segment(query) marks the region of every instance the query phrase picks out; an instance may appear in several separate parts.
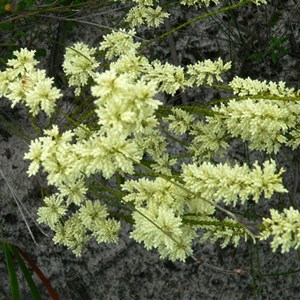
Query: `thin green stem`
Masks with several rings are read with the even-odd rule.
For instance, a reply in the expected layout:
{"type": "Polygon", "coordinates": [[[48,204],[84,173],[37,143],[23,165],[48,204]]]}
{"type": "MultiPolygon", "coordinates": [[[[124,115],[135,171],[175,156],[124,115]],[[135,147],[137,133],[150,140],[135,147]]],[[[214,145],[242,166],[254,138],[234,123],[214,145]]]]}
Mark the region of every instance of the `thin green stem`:
{"type": "Polygon", "coordinates": [[[170,134],[170,133],[163,128],[163,126],[159,126],[162,131],[166,136],[168,138],[176,142],[182,146],[184,146],[186,149],[189,145],[189,144],[184,142],[179,139],[178,139],[170,134]]]}
{"type": "Polygon", "coordinates": [[[185,214],[182,219],[184,224],[198,225],[205,226],[210,226],[223,227],[236,228],[243,229],[243,226],[238,223],[233,223],[225,221],[211,221],[199,220],[195,220],[187,218],[189,216],[197,217],[199,215],[195,214],[185,214]]]}

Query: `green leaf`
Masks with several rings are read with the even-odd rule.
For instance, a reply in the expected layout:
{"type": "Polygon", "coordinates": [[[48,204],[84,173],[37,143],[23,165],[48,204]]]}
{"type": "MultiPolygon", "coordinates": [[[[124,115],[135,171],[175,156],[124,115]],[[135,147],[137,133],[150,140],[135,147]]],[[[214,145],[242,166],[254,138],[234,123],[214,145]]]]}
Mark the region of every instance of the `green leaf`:
{"type": "Polygon", "coordinates": [[[23,259],[27,261],[28,264],[40,279],[42,282],[44,286],[48,291],[51,300],[59,300],[60,298],[57,292],[52,286],[49,280],[40,269],[37,265],[34,260],[30,258],[30,257],[27,253],[16,246],[17,247],[15,247],[18,252],[23,258],[23,259]]]}
{"type": "Polygon", "coordinates": [[[22,272],[27,283],[31,291],[32,297],[33,300],[42,300],[40,293],[36,286],[28,269],[25,264],[23,259],[19,254],[17,251],[17,249],[12,245],[13,252],[17,259],[22,272]]]}
{"type": "Polygon", "coordinates": [[[19,286],[15,270],[12,257],[12,253],[11,249],[10,244],[3,241],[2,242],[2,247],[5,255],[5,259],[8,271],[9,277],[9,278],[12,300],[18,300],[20,299],[19,286]]]}

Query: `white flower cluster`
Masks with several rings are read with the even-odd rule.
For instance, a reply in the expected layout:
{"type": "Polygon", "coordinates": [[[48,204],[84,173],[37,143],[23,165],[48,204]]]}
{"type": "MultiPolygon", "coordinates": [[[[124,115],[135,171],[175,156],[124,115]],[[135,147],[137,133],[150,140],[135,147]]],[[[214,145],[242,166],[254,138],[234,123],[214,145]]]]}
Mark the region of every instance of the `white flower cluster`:
{"type": "Polygon", "coordinates": [[[173,260],[177,259],[184,260],[186,256],[191,254],[191,243],[197,235],[197,228],[205,230],[202,241],[210,240],[214,242],[219,239],[223,239],[222,246],[226,247],[230,241],[237,245],[241,237],[247,238],[247,233],[240,224],[235,221],[227,219],[219,221],[211,216],[215,211],[214,203],[224,200],[226,204],[236,205],[239,198],[243,204],[250,198],[257,202],[262,194],[268,199],[276,192],[284,193],[286,191],[281,182],[282,169],[277,173],[274,161],[266,161],[262,167],[255,163],[252,170],[247,165],[231,167],[227,164],[214,165],[210,163],[204,163],[199,166],[195,164],[183,165],[182,179],[185,189],[180,188],[180,183],[159,178],[154,180],[144,179],[126,181],[122,186],[122,190],[129,193],[123,197],[123,202],[133,204],[135,208],[133,215],[135,228],[131,235],[137,242],[143,242],[147,249],[157,248],[162,257],[167,257],[173,260]]]}
{"type": "Polygon", "coordinates": [[[169,93],[167,94],[173,95],[180,89],[185,89],[185,87],[200,86],[208,84],[212,85],[215,80],[223,81],[220,75],[230,69],[231,62],[224,64],[220,57],[217,61],[205,60],[202,62],[198,62],[193,65],[186,66],[188,67],[186,72],[183,67],[179,66],[172,65],[168,63],[163,64],[155,59],[151,64],[145,65],[143,72],[145,80],[155,82],[158,86],[159,91],[169,93]]]}
{"type": "Polygon", "coordinates": [[[56,224],[59,223],[61,218],[66,214],[67,210],[67,206],[65,204],[64,206],[64,201],[63,197],[57,194],[53,194],[53,195],[44,198],[45,207],[40,207],[38,211],[38,215],[39,217],[37,221],[41,223],[47,224],[51,229],[54,229],[56,224]]]}
{"type": "MultiPolygon", "coordinates": [[[[193,157],[199,161],[212,158],[216,155],[220,156],[224,154],[229,145],[230,139],[235,138],[240,138],[244,141],[249,142],[249,148],[254,150],[265,151],[268,153],[277,153],[283,144],[296,149],[300,144],[299,122],[300,110],[300,103],[296,101],[280,101],[281,96],[276,100],[260,99],[258,94],[258,99],[238,100],[231,100],[226,103],[212,108],[213,116],[206,116],[205,122],[201,120],[192,122],[194,119],[193,114],[197,114],[197,109],[190,113],[183,111],[180,114],[184,114],[185,121],[179,119],[179,109],[175,113],[164,119],[169,122],[169,129],[177,135],[184,131],[193,137],[188,149],[193,153],[193,157]]],[[[294,94],[295,100],[298,99],[294,94]]]]}
{"type": "Polygon", "coordinates": [[[218,156],[223,156],[224,152],[228,148],[229,144],[227,136],[228,134],[224,125],[221,119],[217,115],[214,117],[206,117],[206,122],[200,120],[200,121],[194,123],[191,128],[190,134],[194,136],[188,148],[193,155],[193,160],[200,162],[204,160],[210,159],[217,155],[218,156]]]}
{"type": "Polygon", "coordinates": [[[122,55],[127,54],[130,52],[136,52],[139,47],[140,47],[141,43],[138,43],[134,42],[133,37],[136,33],[136,31],[134,30],[129,30],[127,33],[125,29],[121,29],[118,31],[113,32],[110,34],[108,34],[104,36],[104,41],[102,41],[99,47],[99,50],[104,51],[105,51],[105,56],[107,59],[111,59],[115,57],[118,57],[122,55]]]}
{"type": "Polygon", "coordinates": [[[223,81],[220,75],[224,72],[229,70],[231,67],[231,62],[224,64],[221,58],[217,58],[219,59],[215,61],[211,61],[210,59],[199,62],[193,65],[188,65],[187,68],[187,74],[190,76],[187,85],[191,86],[195,85],[200,86],[204,84],[212,85],[214,78],[219,81],[223,81]]]}
{"type": "Polygon", "coordinates": [[[157,84],[157,90],[163,92],[173,95],[180,89],[184,89],[186,86],[191,87],[196,85],[199,86],[208,84],[212,85],[215,80],[222,82],[221,74],[229,70],[232,62],[224,63],[220,57],[217,61],[206,60],[187,66],[186,72],[183,67],[161,62],[157,60],[151,62],[146,58],[142,56],[139,56],[137,52],[141,44],[142,43],[134,42],[135,30],[130,30],[127,32],[123,29],[104,36],[104,40],[100,45],[99,50],[105,51],[105,58],[110,59],[118,58],[117,60],[112,62],[109,68],[119,74],[125,74],[135,80],[142,77],[146,81],[157,84]]]}
{"type": "Polygon", "coordinates": [[[151,82],[156,82],[159,87],[159,91],[165,92],[169,94],[174,95],[180,88],[183,89],[186,82],[184,75],[184,71],[182,67],[172,65],[168,63],[163,64],[158,61],[153,61],[147,72],[145,75],[146,80],[153,81],[151,82]]]}
{"type": "Polygon", "coordinates": [[[233,80],[228,84],[233,90],[234,94],[241,96],[251,96],[267,94],[272,96],[285,97],[295,97],[300,91],[295,92],[294,88],[288,88],[285,86],[285,82],[280,81],[278,83],[270,81],[268,84],[266,81],[253,80],[249,78],[244,79],[237,76],[235,76],[233,80]]]}
{"type": "Polygon", "coordinates": [[[203,162],[200,166],[196,164],[184,165],[182,167],[182,178],[185,183],[185,187],[202,198],[211,201],[218,202],[222,200],[227,204],[236,205],[238,200],[244,203],[251,198],[257,203],[262,194],[264,194],[264,198],[269,199],[275,192],[284,193],[288,191],[283,187],[281,175],[284,172],[282,168],[277,174],[276,171],[276,166],[274,161],[266,161],[261,168],[256,161],[251,169],[246,165],[240,166],[236,165],[233,167],[227,164],[220,164],[214,165],[209,162],[203,162]]]}
{"type": "Polygon", "coordinates": [[[80,126],[72,130],[66,131],[60,134],[58,126],[54,125],[52,129],[44,131],[44,136],[32,141],[28,152],[23,158],[32,160],[27,174],[35,176],[40,166],[47,174],[48,183],[57,187],[58,192],[45,200],[45,206],[39,210],[39,221],[46,224],[55,231],[54,241],[70,248],[74,253],[79,254],[88,240],[94,236],[98,242],[116,242],[120,223],[112,219],[104,218],[100,212],[105,208],[99,201],[88,202],[85,195],[87,191],[84,182],[84,178],[96,174],[102,174],[104,178],[109,178],[118,172],[122,174],[132,174],[134,170],[134,164],[140,161],[145,149],[139,147],[131,135],[143,132],[144,128],[150,129],[157,124],[154,114],[156,110],[161,103],[153,98],[156,91],[155,85],[141,80],[134,81],[131,76],[124,74],[118,75],[113,69],[102,73],[94,74],[95,85],[92,89],[92,93],[96,98],[95,103],[99,121],[100,129],[91,131],[85,126],[80,126]],[[70,204],[78,206],[78,210],[70,216],[66,216],[70,204]],[[97,216],[95,223],[88,219],[87,212],[92,216],[97,216]]]}
{"type": "Polygon", "coordinates": [[[54,78],[48,78],[45,71],[36,69],[37,62],[34,58],[35,51],[30,51],[26,49],[22,49],[19,51],[14,51],[13,53],[16,59],[8,60],[7,64],[8,68],[4,71],[0,73],[0,97],[4,96],[11,100],[13,108],[18,102],[23,103],[29,110],[32,115],[36,116],[41,109],[49,116],[54,112],[55,106],[55,101],[61,97],[62,95],[59,89],[53,87],[54,78]]]}
{"type": "Polygon", "coordinates": [[[193,110],[188,112],[179,108],[171,108],[172,113],[162,119],[168,123],[168,127],[170,131],[177,135],[186,134],[192,138],[191,142],[187,145],[187,149],[191,152],[193,161],[202,162],[217,155],[222,156],[224,151],[229,145],[228,141],[226,127],[220,114],[216,114],[212,117],[207,116],[205,121],[197,120],[194,115],[197,114],[197,107],[193,110]]]}
{"type": "Polygon", "coordinates": [[[265,240],[272,236],[273,239],[271,245],[273,251],[276,252],[277,248],[281,246],[281,252],[284,253],[288,252],[292,249],[298,249],[300,245],[300,212],[292,207],[288,209],[284,209],[282,213],[280,213],[273,209],[270,210],[271,218],[263,218],[263,229],[260,238],[261,240],[265,240]]]}
{"type": "Polygon", "coordinates": [[[169,130],[170,130],[176,134],[179,135],[183,134],[191,130],[195,122],[195,117],[191,114],[188,113],[181,109],[177,108],[172,108],[172,114],[171,114],[167,117],[163,118],[164,121],[169,121],[169,130]]]}
{"type": "Polygon", "coordinates": [[[147,71],[152,68],[151,67],[149,62],[148,59],[142,56],[138,56],[136,52],[134,51],[128,51],[127,53],[123,55],[116,61],[111,63],[111,68],[112,68],[119,74],[125,73],[133,79],[131,80],[136,80],[145,74],[147,74],[147,71]]]}
{"type": "Polygon", "coordinates": [[[210,159],[216,155],[220,156],[224,154],[229,145],[230,139],[235,138],[240,138],[244,141],[249,142],[249,149],[264,151],[268,153],[277,153],[282,145],[286,145],[295,149],[300,145],[299,121],[300,111],[300,106],[298,94],[293,88],[287,88],[283,82],[278,83],[246,79],[235,77],[229,84],[237,95],[242,96],[252,96],[254,99],[237,100],[233,100],[223,103],[219,106],[214,106],[209,114],[202,112],[206,116],[205,120],[195,120],[194,115],[198,115],[197,108],[189,109],[189,112],[177,108],[164,120],[169,122],[169,129],[176,134],[188,133],[193,138],[188,148],[193,153],[193,159],[199,162],[206,159],[210,159]],[[287,96],[289,101],[284,101],[287,96]],[[260,99],[264,95],[266,99],[260,99]],[[274,97],[274,100],[268,99],[274,97]]]}
{"type": "Polygon", "coordinates": [[[131,8],[127,15],[126,20],[129,24],[132,27],[136,27],[145,24],[149,27],[157,27],[161,25],[164,21],[164,18],[166,18],[170,15],[167,13],[162,11],[162,9],[160,6],[156,6],[155,8],[151,6],[148,6],[148,4],[140,3],[141,1],[140,0],[138,5],[131,8]]]}
{"type": "Polygon", "coordinates": [[[171,156],[168,154],[167,147],[168,145],[165,137],[160,133],[162,132],[155,128],[147,128],[144,132],[135,134],[135,141],[140,149],[146,154],[150,155],[153,161],[151,164],[151,168],[154,172],[162,174],[171,176],[172,174],[171,167],[177,163],[177,159],[169,157],[171,156]]]}
{"type": "Polygon", "coordinates": [[[105,134],[96,133],[80,137],[77,130],[69,131],[59,134],[58,127],[54,126],[51,130],[44,131],[45,136],[31,142],[29,152],[25,154],[25,158],[32,160],[27,174],[32,175],[36,174],[41,165],[47,176],[48,183],[57,187],[58,192],[44,199],[45,206],[40,208],[38,212],[39,217],[38,221],[47,224],[51,229],[55,231],[54,241],[62,244],[70,248],[75,254],[79,255],[87,241],[94,236],[98,242],[116,242],[120,225],[118,221],[109,218],[106,210],[106,206],[101,204],[98,199],[92,202],[86,199],[86,195],[87,189],[84,180],[84,175],[88,176],[98,173],[102,173],[104,177],[108,178],[118,171],[129,173],[133,172],[133,160],[138,162],[141,158],[141,154],[134,143],[126,141],[124,137],[116,136],[105,137],[105,134]],[[78,209],[70,216],[68,213],[70,205],[78,209]]]}
{"type": "Polygon", "coordinates": [[[145,207],[146,204],[148,207],[152,207],[156,206],[159,207],[162,205],[166,205],[173,208],[176,213],[181,214],[183,213],[186,202],[187,193],[172,183],[167,181],[162,178],[157,178],[153,181],[145,178],[142,178],[138,180],[129,180],[125,182],[122,186],[122,190],[130,193],[122,198],[124,202],[129,202],[134,203],[136,207],[145,207]]]}
{"type": "Polygon", "coordinates": [[[24,158],[32,160],[27,173],[31,176],[36,174],[42,165],[44,171],[48,173],[47,177],[49,184],[60,185],[64,182],[73,182],[78,178],[78,174],[74,168],[74,164],[77,158],[76,154],[75,154],[71,144],[74,134],[72,131],[66,131],[61,136],[57,125],[54,125],[52,129],[43,131],[45,136],[32,141],[30,145],[29,150],[24,156],[24,158]]]}
{"type": "MultiPolygon", "coordinates": [[[[129,23],[131,27],[137,27],[146,24],[147,27],[156,27],[160,26],[163,22],[165,18],[169,17],[168,13],[162,11],[162,7],[158,5],[161,4],[159,0],[131,0],[136,4],[129,11],[126,16],[126,21],[129,23]]],[[[213,4],[217,5],[221,2],[218,0],[181,0],[179,5],[193,6],[200,7],[204,6],[207,7],[213,4]]],[[[256,5],[267,4],[267,0],[252,0],[256,5]]],[[[118,0],[123,3],[127,0],[118,0]]]]}
{"type": "MultiPolygon", "coordinates": [[[[252,99],[247,100],[230,100],[227,104],[223,104],[219,107],[215,106],[212,110],[216,114],[213,116],[207,116],[205,120],[194,121],[193,114],[177,109],[170,115],[163,120],[169,121],[169,129],[176,134],[187,133],[193,137],[188,149],[193,153],[193,158],[199,162],[213,157],[222,155],[229,145],[230,138],[240,138],[244,141],[250,142],[249,149],[264,151],[268,153],[277,153],[282,145],[286,145],[295,149],[300,145],[299,121],[300,110],[300,106],[299,102],[293,101],[288,102],[276,100],[252,99]]],[[[198,110],[194,110],[195,115],[198,110]]]]}
{"type": "Polygon", "coordinates": [[[156,248],[163,259],[167,257],[172,260],[185,260],[187,256],[192,254],[192,242],[198,235],[198,229],[205,230],[200,240],[204,242],[208,240],[215,242],[220,239],[222,240],[222,247],[226,247],[231,241],[236,247],[241,237],[247,239],[248,233],[237,221],[226,218],[221,221],[211,216],[216,211],[213,203],[223,199],[228,204],[236,204],[238,195],[244,202],[253,195],[256,202],[262,193],[269,199],[274,192],[285,192],[279,177],[282,171],[276,174],[274,162],[265,162],[263,169],[256,164],[252,171],[246,166],[232,168],[228,165],[220,165],[204,164],[198,167],[194,165],[184,165],[182,177],[185,184],[183,189],[180,183],[173,180],[168,181],[159,177],[154,180],[144,179],[126,181],[122,186],[122,190],[128,192],[121,201],[135,205],[132,216],[134,220],[134,229],[130,236],[138,242],[143,243],[147,249],[156,248]]]}
{"type": "Polygon", "coordinates": [[[92,87],[92,94],[97,98],[95,102],[96,107],[96,112],[99,118],[99,124],[105,127],[116,134],[129,135],[134,132],[139,132],[148,126],[152,127],[157,124],[154,114],[155,110],[163,103],[152,98],[157,93],[155,83],[147,82],[141,79],[135,82],[126,73],[119,75],[112,69],[95,76],[96,85],[92,87]]]}
{"type": "MultiPolygon", "coordinates": [[[[45,199],[45,206],[39,210],[39,221],[46,224],[55,231],[54,241],[67,246],[79,255],[88,240],[93,236],[99,242],[115,242],[120,228],[119,222],[109,218],[106,207],[98,201],[91,201],[86,198],[87,188],[83,179],[99,173],[108,179],[116,173],[125,174],[135,174],[135,165],[139,163],[146,152],[153,160],[150,164],[152,171],[165,176],[173,176],[172,166],[178,162],[168,154],[166,140],[155,127],[159,123],[154,114],[161,103],[153,98],[158,89],[173,94],[179,89],[192,84],[205,84],[211,81],[214,75],[220,81],[220,72],[228,69],[231,64],[225,64],[219,59],[216,64],[210,61],[201,68],[199,62],[195,68],[189,66],[186,77],[183,68],[157,62],[149,63],[147,59],[136,55],[137,47],[127,54],[120,53],[119,59],[111,64],[110,69],[102,73],[93,73],[94,84],[91,94],[96,97],[95,104],[99,127],[98,131],[92,130],[83,125],[73,130],[60,134],[57,126],[44,132],[45,136],[33,141],[25,158],[32,160],[28,171],[29,175],[35,175],[41,165],[47,175],[48,183],[57,186],[57,193],[45,199]],[[68,214],[70,204],[78,208],[72,215],[68,214]],[[196,79],[198,73],[201,79],[196,79]]],[[[206,162],[202,164],[183,165],[181,179],[192,194],[165,180],[159,178],[152,182],[145,180],[126,182],[122,189],[130,194],[122,198],[125,203],[133,203],[135,208],[133,215],[135,226],[132,237],[139,242],[143,242],[147,248],[157,248],[162,257],[184,260],[192,252],[191,247],[192,242],[197,235],[196,230],[200,228],[206,230],[203,239],[224,239],[223,246],[232,241],[235,245],[244,232],[230,225],[223,230],[210,231],[205,224],[190,224],[185,222],[184,214],[197,214],[210,219],[216,208],[202,199],[218,202],[222,200],[227,204],[236,205],[239,198],[243,202],[252,197],[256,202],[263,193],[265,198],[269,198],[276,192],[286,192],[281,183],[282,170],[277,173],[274,162],[266,162],[263,169],[255,163],[252,170],[245,166],[232,168],[227,165],[213,165],[206,162]]],[[[252,122],[255,116],[266,118],[267,111],[273,117],[277,111],[273,106],[279,104],[275,102],[259,110],[260,114],[252,106],[256,101],[251,101],[243,110],[233,106],[237,103],[248,103],[232,101],[220,108],[214,108],[215,116],[206,118],[206,122],[196,120],[192,114],[180,109],[173,109],[173,114],[164,119],[170,123],[170,129],[176,134],[189,133],[195,137],[188,149],[192,151],[194,162],[196,157],[209,158],[228,146],[225,135],[240,136],[234,131],[239,129],[243,133],[250,129],[242,122],[252,122]],[[246,116],[239,119],[238,115],[251,110],[254,112],[246,116]],[[229,124],[237,119],[235,127],[229,124]]],[[[295,110],[295,103],[286,105],[286,116],[296,114],[300,109],[295,110]]],[[[278,119],[290,128],[295,125],[296,118],[285,119],[281,121],[278,113],[278,119]]],[[[283,126],[273,127],[270,132],[285,130],[283,126]]],[[[277,119],[270,116],[269,126],[277,119]]],[[[241,136],[251,140],[254,136],[241,136]]],[[[130,38],[128,43],[134,43],[130,38]]]]}
{"type": "MultiPolygon", "coordinates": [[[[247,238],[248,233],[245,223],[227,219],[219,220],[214,215],[221,202],[233,206],[251,199],[257,202],[261,198],[270,199],[274,194],[287,192],[282,183],[283,169],[277,170],[274,160],[267,161],[261,166],[256,162],[251,167],[244,165],[214,164],[209,161],[218,156],[229,146],[232,137],[251,142],[250,147],[270,153],[278,151],[281,144],[298,147],[300,143],[299,124],[300,106],[296,101],[299,93],[286,87],[285,83],[263,82],[235,77],[230,86],[235,95],[258,98],[244,101],[233,100],[212,109],[205,120],[195,116],[197,109],[190,108],[176,109],[163,120],[168,123],[170,131],[178,135],[186,134],[192,136],[191,143],[184,143],[188,154],[173,156],[168,151],[168,142],[180,140],[168,134],[163,125],[158,129],[161,103],[154,96],[159,92],[165,92],[171,95],[187,87],[213,85],[214,81],[222,81],[221,74],[231,68],[231,63],[224,63],[220,58],[215,61],[207,60],[183,67],[150,60],[137,54],[141,44],[134,41],[136,31],[122,29],[105,36],[98,49],[79,43],[67,49],[63,66],[70,85],[76,87],[75,92],[78,96],[84,86],[92,85],[91,92],[95,100],[95,112],[98,120],[61,133],[56,125],[44,131],[44,135],[31,142],[29,150],[24,157],[32,161],[28,170],[29,175],[35,175],[41,167],[47,174],[48,183],[56,188],[55,193],[44,198],[44,206],[38,210],[38,221],[47,225],[55,232],[54,242],[65,245],[78,256],[92,237],[98,242],[117,242],[120,225],[115,213],[115,207],[125,207],[125,216],[134,221],[131,237],[149,249],[156,248],[163,259],[184,260],[192,253],[192,244],[199,235],[199,229],[204,232],[201,241],[223,239],[222,248],[231,242],[236,246],[242,237],[247,238]],[[99,175],[109,180],[115,174],[123,191],[104,186],[95,186],[99,175]],[[105,53],[105,60],[114,60],[107,69],[101,73],[96,70],[100,64],[95,58],[96,50],[105,53]],[[193,160],[192,164],[181,163],[181,157],[193,160]],[[102,201],[115,204],[111,210],[102,201]],[[295,98],[293,102],[280,102],[290,97],[295,98]],[[133,181],[133,176],[143,176],[133,181]],[[271,99],[263,100],[268,95],[271,99]]],[[[8,62],[9,69],[0,73],[0,95],[6,96],[16,103],[20,101],[26,104],[35,116],[41,107],[47,114],[53,113],[55,99],[61,96],[58,90],[52,87],[53,80],[46,77],[45,72],[35,69],[34,52],[23,49],[15,54],[17,58],[8,62]]],[[[262,239],[274,235],[273,249],[282,244],[284,251],[290,248],[298,248],[299,242],[295,244],[293,239],[298,229],[296,222],[299,212],[285,210],[283,215],[271,211],[272,219],[265,219],[262,239]]],[[[164,13],[156,0],[134,0],[135,5],[126,17],[133,27],[146,24],[157,28],[169,14],[164,13]]],[[[181,5],[200,5],[218,4],[219,0],[180,0],[181,5]]],[[[258,5],[267,2],[263,0],[252,0],[258,5]]]]}
{"type": "MultiPolygon", "coordinates": [[[[172,183],[160,178],[153,181],[146,179],[140,179],[136,181],[126,181],[121,190],[129,192],[127,196],[123,197],[123,201],[132,203],[136,206],[132,216],[135,222],[134,229],[130,236],[139,242],[143,242],[147,249],[157,248],[162,258],[167,257],[172,260],[183,260],[192,253],[191,244],[196,235],[195,229],[187,225],[183,224],[181,216],[185,208],[187,197],[187,193],[172,183]]],[[[213,207],[206,203],[207,211],[213,212],[213,207]]]]}
{"type": "Polygon", "coordinates": [[[177,260],[185,261],[186,257],[192,254],[191,242],[196,235],[195,231],[189,226],[182,224],[181,218],[177,216],[171,208],[163,206],[157,207],[141,208],[132,213],[135,223],[135,228],[131,235],[137,242],[143,242],[147,250],[154,248],[159,250],[161,258],[167,258],[174,261],[177,260]]]}
{"type": "Polygon", "coordinates": [[[227,105],[223,105],[219,108],[214,108],[213,110],[223,115],[222,123],[226,126],[226,130],[234,137],[239,137],[244,141],[250,141],[250,149],[262,150],[268,152],[266,153],[278,152],[282,144],[287,143],[287,139],[285,135],[289,130],[295,127],[297,123],[297,119],[296,115],[299,110],[299,104],[285,104],[284,102],[267,100],[249,100],[239,101],[231,100],[227,105]]]}
{"type": "MultiPolygon", "coordinates": [[[[75,255],[80,256],[86,245],[89,240],[94,237],[98,243],[104,242],[105,243],[114,243],[118,242],[118,236],[120,228],[120,223],[113,219],[107,217],[107,213],[106,206],[102,205],[98,200],[92,202],[92,201],[87,200],[81,207],[80,209],[65,220],[60,219],[52,228],[55,232],[55,236],[53,238],[54,243],[59,243],[69,248],[75,255]]],[[[45,208],[44,212],[41,207],[38,212],[39,216],[39,222],[48,224],[47,221],[47,212],[45,208]]],[[[51,213],[49,209],[48,213],[51,213]]]]}
{"type": "Polygon", "coordinates": [[[36,174],[41,165],[44,171],[47,172],[47,179],[49,183],[58,187],[65,184],[73,183],[82,178],[84,175],[89,176],[93,174],[100,173],[106,178],[110,178],[116,172],[123,172],[131,174],[133,171],[133,162],[139,162],[142,154],[134,141],[126,138],[126,136],[118,134],[110,134],[108,137],[106,132],[95,132],[85,139],[74,141],[75,135],[74,131],[69,131],[59,134],[58,128],[55,124],[51,130],[44,130],[45,136],[37,139],[31,142],[29,150],[23,158],[32,160],[28,172],[29,176],[36,174]]]}
{"type": "Polygon", "coordinates": [[[79,42],[80,43],[75,43],[72,47],[68,47],[64,56],[63,70],[69,79],[69,85],[76,87],[75,91],[75,95],[79,95],[82,87],[88,83],[89,78],[94,77],[95,73],[95,69],[99,66],[99,62],[97,62],[94,56],[96,49],[94,48],[89,48],[85,43],[79,42]]]}

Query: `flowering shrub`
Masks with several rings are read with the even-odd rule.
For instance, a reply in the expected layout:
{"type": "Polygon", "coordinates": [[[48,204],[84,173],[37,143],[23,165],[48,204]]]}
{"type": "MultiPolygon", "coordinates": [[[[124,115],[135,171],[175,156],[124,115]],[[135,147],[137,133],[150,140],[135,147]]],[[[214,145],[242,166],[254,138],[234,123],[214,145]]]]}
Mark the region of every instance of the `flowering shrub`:
{"type": "MultiPolygon", "coordinates": [[[[94,237],[98,243],[117,242],[122,219],[134,225],[130,236],[148,249],[156,248],[162,258],[166,257],[172,260],[184,260],[193,253],[192,242],[200,237],[201,242],[222,240],[222,248],[232,242],[236,247],[241,239],[265,239],[273,237],[271,245],[274,251],[281,245],[283,252],[299,247],[299,212],[291,208],[281,213],[271,209],[271,218],[264,218],[261,227],[231,212],[230,208],[251,200],[256,202],[271,198],[275,193],[288,193],[282,182],[283,169],[278,167],[273,159],[251,165],[223,161],[233,141],[237,139],[249,144],[249,148],[273,155],[279,152],[282,146],[296,148],[300,145],[299,125],[300,107],[300,92],[286,87],[284,82],[268,82],[236,77],[226,85],[233,93],[232,100],[216,105],[205,116],[199,107],[164,108],[157,98],[158,92],[172,95],[189,87],[210,86],[222,81],[222,74],[230,69],[231,62],[204,60],[188,66],[176,66],[156,60],[151,61],[139,52],[142,44],[136,41],[136,29],[121,29],[106,35],[96,50],[81,42],[67,48],[63,65],[70,87],[75,87],[75,95],[81,95],[82,89],[91,85],[90,92],[94,99],[93,120],[87,119],[64,132],[57,124],[43,131],[43,135],[32,141],[24,158],[31,161],[28,171],[29,176],[35,175],[40,169],[47,174],[48,183],[55,187],[55,193],[44,198],[44,206],[38,210],[38,221],[49,226],[54,232],[54,242],[65,245],[77,255],[81,254],[88,241],[94,237]],[[180,143],[185,155],[175,157],[170,150],[174,143],[180,143]],[[106,69],[95,56],[102,52],[110,64],[106,69]],[[115,179],[117,183],[104,185],[100,179],[115,179]],[[225,216],[221,217],[216,211],[224,212],[225,216]]],[[[47,78],[44,70],[37,69],[33,51],[22,49],[14,52],[16,58],[8,61],[6,70],[0,73],[0,95],[12,100],[12,106],[21,101],[35,117],[41,109],[49,116],[55,111],[55,102],[63,93],[53,86],[53,78],[47,78]]],[[[155,1],[132,1],[136,3],[126,17],[132,28],[145,23],[149,26],[158,26],[167,15],[155,1]]],[[[181,1],[182,5],[208,5],[219,1],[194,1],[181,1]]],[[[266,4],[263,0],[245,1],[245,3],[266,4]]]]}

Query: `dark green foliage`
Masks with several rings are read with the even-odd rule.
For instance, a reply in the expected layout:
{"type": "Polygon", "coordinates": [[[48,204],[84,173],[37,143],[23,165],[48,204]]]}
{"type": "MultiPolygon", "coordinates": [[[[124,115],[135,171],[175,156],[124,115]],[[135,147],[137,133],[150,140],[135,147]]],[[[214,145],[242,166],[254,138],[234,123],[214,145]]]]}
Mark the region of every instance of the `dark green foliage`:
{"type": "Polygon", "coordinates": [[[0,241],[3,250],[4,258],[7,268],[9,279],[9,283],[11,294],[11,300],[17,300],[21,299],[20,295],[19,278],[20,278],[19,274],[24,278],[28,286],[33,300],[42,300],[40,292],[36,285],[36,284],[32,277],[32,271],[27,268],[27,263],[31,268],[38,276],[42,282],[45,288],[47,289],[51,299],[55,300],[59,300],[59,296],[55,290],[51,285],[49,281],[35,263],[25,252],[14,245],[5,241],[0,241]]]}

